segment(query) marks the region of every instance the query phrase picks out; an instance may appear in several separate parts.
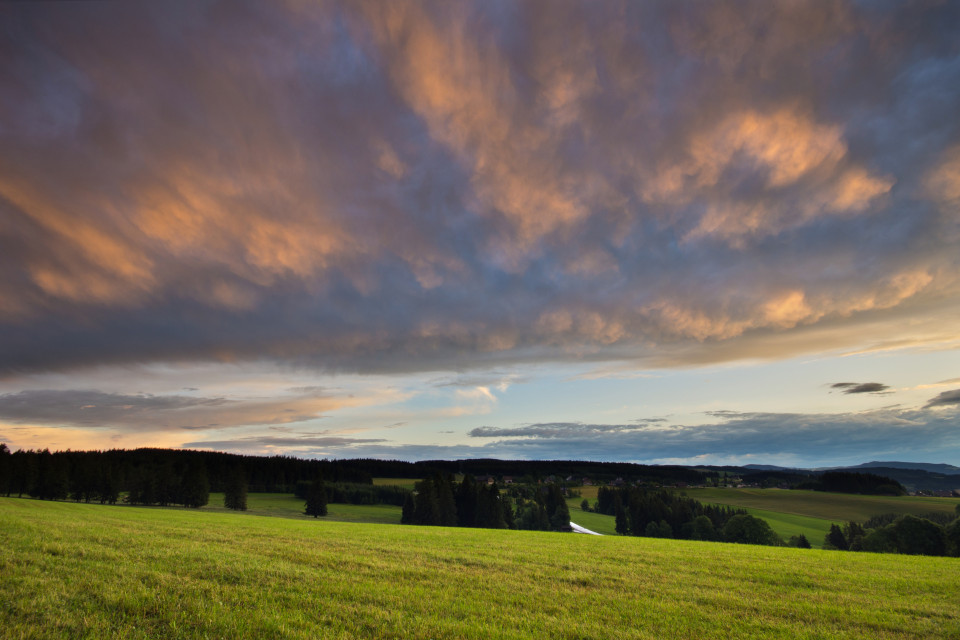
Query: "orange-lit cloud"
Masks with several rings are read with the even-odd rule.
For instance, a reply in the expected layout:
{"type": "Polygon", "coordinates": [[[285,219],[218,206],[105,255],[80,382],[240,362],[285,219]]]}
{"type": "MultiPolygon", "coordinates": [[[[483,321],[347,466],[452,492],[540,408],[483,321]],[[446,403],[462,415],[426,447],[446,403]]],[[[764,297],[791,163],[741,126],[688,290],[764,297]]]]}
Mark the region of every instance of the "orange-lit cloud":
{"type": "MultiPolygon", "coordinates": [[[[943,113],[960,109],[960,77],[941,26],[956,19],[948,7],[890,7],[869,11],[839,0],[825,3],[596,4],[288,3],[271,12],[257,6],[152,8],[130,4],[114,14],[96,4],[61,7],[23,3],[6,9],[14,54],[0,60],[0,368],[6,376],[95,365],[181,361],[273,361],[330,371],[405,372],[585,358],[661,362],[736,360],[756,353],[785,354],[820,349],[809,336],[821,330],[829,347],[854,352],[884,344],[938,344],[951,329],[960,280],[956,255],[959,129],[943,113]],[[904,315],[923,314],[926,337],[902,335],[904,315]]],[[[244,412],[277,421],[251,406],[244,412]]]]}

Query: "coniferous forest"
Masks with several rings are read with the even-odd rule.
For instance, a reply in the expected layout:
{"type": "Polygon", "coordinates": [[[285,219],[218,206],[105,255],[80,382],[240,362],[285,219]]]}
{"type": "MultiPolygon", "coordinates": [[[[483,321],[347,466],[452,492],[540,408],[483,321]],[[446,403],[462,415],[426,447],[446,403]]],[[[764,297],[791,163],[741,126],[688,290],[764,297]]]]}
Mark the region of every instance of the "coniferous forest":
{"type": "MultiPolygon", "coordinates": [[[[803,535],[785,542],[762,520],[741,509],[703,504],[666,486],[691,481],[706,484],[717,482],[717,472],[685,468],[570,461],[514,461],[480,460],[407,462],[372,460],[306,460],[285,456],[264,457],[200,451],[155,449],[59,452],[23,450],[12,452],[0,442],[0,495],[114,504],[199,507],[207,504],[211,492],[224,493],[224,507],[246,511],[247,492],[288,493],[305,500],[305,514],[324,517],[328,503],[401,506],[403,524],[483,528],[569,531],[571,518],[566,500],[578,496],[575,486],[585,477],[558,477],[560,469],[602,480],[621,472],[613,486],[599,486],[595,504],[583,500],[582,509],[615,517],[616,531],[622,535],[810,547],[803,535]],[[372,477],[421,478],[412,491],[405,486],[372,484],[372,477]],[[513,472],[517,477],[481,475],[491,469],[513,472]]],[[[841,550],[931,555],[957,555],[960,551],[960,519],[934,513],[920,517],[894,514],[832,526],[823,547],[841,550]]],[[[805,479],[797,487],[875,495],[903,495],[903,487],[890,478],[867,473],[829,472],[805,479]]]]}

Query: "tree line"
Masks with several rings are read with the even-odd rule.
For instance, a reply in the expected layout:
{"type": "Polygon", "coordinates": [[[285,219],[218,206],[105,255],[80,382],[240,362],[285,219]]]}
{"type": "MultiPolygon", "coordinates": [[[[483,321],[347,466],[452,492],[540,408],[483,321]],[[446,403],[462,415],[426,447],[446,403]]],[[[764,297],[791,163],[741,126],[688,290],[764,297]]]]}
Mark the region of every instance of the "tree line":
{"type": "Polygon", "coordinates": [[[625,486],[620,488],[600,487],[594,511],[614,516],[617,534],[626,535],[701,540],[726,541],[756,544],[783,544],[765,521],[748,515],[745,510],[704,504],[686,496],[667,490],[638,486],[625,486]]]}
{"type": "Polygon", "coordinates": [[[415,484],[415,491],[408,496],[403,506],[401,522],[405,524],[486,528],[539,530],[570,530],[569,511],[561,487],[554,483],[533,486],[527,485],[512,486],[503,493],[496,483],[479,482],[470,474],[465,475],[458,484],[453,475],[438,473],[415,484]]]}
{"type": "Polygon", "coordinates": [[[161,505],[178,504],[196,507],[206,485],[206,493],[235,491],[240,476],[248,492],[294,493],[298,484],[321,476],[331,481],[373,485],[371,475],[355,464],[345,464],[335,460],[304,460],[284,456],[262,457],[189,450],[152,449],[93,451],[66,451],[58,452],[26,450],[11,452],[5,444],[0,443],[0,495],[29,496],[44,499],[70,499],[82,502],[116,503],[122,494],[133,504],[161,505]]]}
{"type": "Polygon", "coordinates": [[[887,514],[873,517],[862,523],[850,521],[842,525],[832,524],[824,539],[824,548],[846,551],[860,551],[903,554],[960,557],[960,505],[956,505],[954,515],[937,512],[917,516],[911,515],[887,514]]]}
{"type": "MultiPolygon", "coordinates": [[[[398,506],[402,506],[407,498],[411,494],[411,490],[402,486],[390,485],[380,485],[340,482],[322,483],[326,503],[365,505],[384,504],[398,506]]],[[[294,494],[298,498],[306,499],[317,481],[315,480],[310,482],[304,481],[298,482],[294,494]]]]}
{"type": "Polygon", "coordinates": [[[907,493],[905,488],[897,481],[891,478],[870,473],[834,471],[828,471],[797,484],[795,488],[829,492],[871,495],[901,496],[907,493]]]}

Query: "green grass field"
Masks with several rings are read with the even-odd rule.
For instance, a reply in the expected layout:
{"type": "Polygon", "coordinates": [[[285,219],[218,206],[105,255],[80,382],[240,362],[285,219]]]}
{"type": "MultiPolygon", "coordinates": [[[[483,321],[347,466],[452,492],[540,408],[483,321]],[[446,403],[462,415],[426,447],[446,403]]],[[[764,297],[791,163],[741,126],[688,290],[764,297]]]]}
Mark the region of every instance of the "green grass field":
{"type": "MultiPolygon", "coordinates": [[[[249,493],[247,503],[247,514],[308,520],[314,519],[304,514],[305,501],[290,494],[262,493],[249,493]]],[[[401,517],[401,507],[389,505],[353,505],[330,503],[328,507],[328,514],[324,519],[345,522],[362,522],[388,524],[399,524],[401,517]]],[[[204,512],[232,513],[223,504],[223,493],[210,493],[208,504],[198,510],[204,512]]]]}
{"type": "MultiPolygon", "coordinates": [[[[787,542],[791,536],[803,533],[814,548],[821,548],[825,536],[829,529],[831,522],[823,519],[751,508],[745,508],[750,514],[766,520],[777,534],[787,542]]],[[[572,521],[593,531],[606,535],[616,535],[615,524],[615,518],[612,516],[582,511],[580,507],[581,498],[572,498],[567,500],[570,516],[572,521]]]]}
{"type": "Polygon", "coordinates": [[[830,528],[831,521],[823,519],[751,508],[745,508],[752,515],[766,520],[773,530],[787,543],[792,536],[803,534],[814,548],[822,548],[824,539],[830,528]]]}
{"type": "Polygon", "coordinates": [[[393,526],[250,516],[246,514],[93,505],[0,498],[0,635],[5,638],[577,638],[943,638],[960,636],[960,562],[956,559],[863,554],[650,539],[527,532],[393,526]]]}
{"type": "Polygon", "coordinates": [[[684,490],[687,496],[706,503],[721,504],[822,519],[831,522],[864,521],[873,516],[888,513],[895,513],[919,515],[934,511],[952,513],[960,500],[953,498],[916,497],[908,496],[894,497],[858,495],[796,490],[759,489],[705,488],[684,490]]]}
{"type": "Polygon", "coordinates": [[[568,507],[571,521],[579,525],[598,533],[606,535],[616,535],[615,522],[615,518],[612,516],[591,512],[585,512],[581,510],[580,505],[582,498],[572,498],[567,500],[568,507]]]}
{"type": "Polygon", "coordinates": [[[415,484],[420,481],[418,479],[404,478],[373,478],[372,481],[374,485],[391,485],[405,487],[413,490],[415,484]]]}

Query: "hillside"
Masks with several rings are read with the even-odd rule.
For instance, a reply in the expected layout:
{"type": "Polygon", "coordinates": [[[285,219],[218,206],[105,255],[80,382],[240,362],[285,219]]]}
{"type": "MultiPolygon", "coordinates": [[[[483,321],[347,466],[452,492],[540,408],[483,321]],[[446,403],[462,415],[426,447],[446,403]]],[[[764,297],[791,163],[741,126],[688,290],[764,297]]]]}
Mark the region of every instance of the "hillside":
{"type": "Polygon", "coordinates": [[[953,465],[940,463],[898,462],[900,461],[872,461],[862,464],[845,468],[846,470],[869,469],[877,468],[892,469],[918,470],[932,473],[948,475],[960,475],[960,468],[953,465]]]}
{"type": "Polygon", "coordinates": [[[6,637],[73,638],[220,637],[357,638],[941,638],[960,635],[958,565],[956,559],[855,554],[709,543],[545,533],[355,524],[151,508],[101,506],[0,498],[0,538],[6,551],[0,558],[0,626],[6,637]]]}
{"type": "Polygon", "coordinates": [[[951,498],[917,497],[909,496],[869,496],[796,490],[707,488],[709,489],[688,489],[684,492],[692,498],[709,503],[763,510],[821,519],[829,522],[864,521],[873,516],[889,513],[910,514],[919,516],[929,512],[937,511],[949,514],[953,513],[958,500],[951,498]]]}

